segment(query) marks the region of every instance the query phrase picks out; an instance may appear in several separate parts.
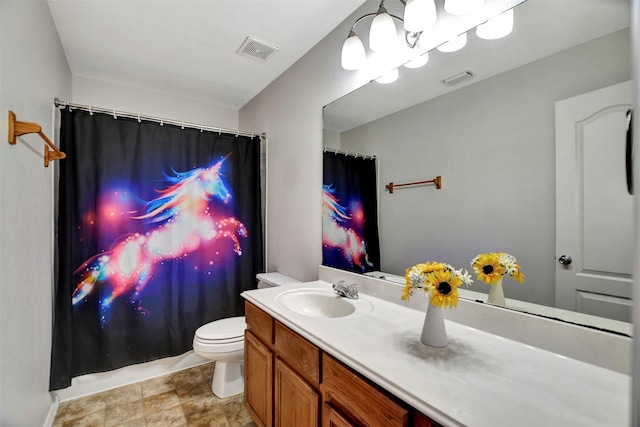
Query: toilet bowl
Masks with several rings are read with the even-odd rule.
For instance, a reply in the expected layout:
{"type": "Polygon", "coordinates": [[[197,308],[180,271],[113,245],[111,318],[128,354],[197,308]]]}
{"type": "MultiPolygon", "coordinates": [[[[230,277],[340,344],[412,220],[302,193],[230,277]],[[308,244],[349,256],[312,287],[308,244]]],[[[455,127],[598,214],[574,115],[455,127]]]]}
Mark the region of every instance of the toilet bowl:
{"type": "MultiPolygon", "coordinates": [[[[203,325],[196,330],[193,342],[194,352],[201,357],[215,362],[214,371],[211,388],[213,393],[222,399],[242,393],[244,388],[243,368],[244,356],[244,332],[246,328],[245,317],[240,316],[217,320],[203,325]]],[[[279,273],[261,273],[256,276],[258,280],[258,288],[274,287],[289,283],[299,283],[299,281],[279,273]]]]}
{"type": "Polygon", "coordinates": [[[244,316],[222,319],[206,324],[196,330],[193,342],[193,349],[196,354],[206,359],[215,361],[214,373],[212,381],[212,393],[221,398],[226,398],[243,392],[243,369],[244,347],[244,332],[246,325],[244,316]]]}

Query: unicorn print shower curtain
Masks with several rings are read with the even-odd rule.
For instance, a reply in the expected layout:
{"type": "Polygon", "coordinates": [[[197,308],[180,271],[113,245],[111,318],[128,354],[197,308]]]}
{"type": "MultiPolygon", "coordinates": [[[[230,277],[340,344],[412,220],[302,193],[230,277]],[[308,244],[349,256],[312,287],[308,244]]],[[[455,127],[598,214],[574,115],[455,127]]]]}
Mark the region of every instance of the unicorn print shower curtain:
{"type": "Polygon", "coordinates": [[[56,296],[50,386],[52,390],[69,386],[73,377],[181,354],[191,349],[195,329],[210,321],[244,314],[241,291],[255,287],[255,274],[263,270],[263,259],[260,191],[260,139],[211,132],[84,111],[67,109],[61,112],[61,147],[68,155],[60,167],[56,296]]]}
{"type": "Polygon", "coordinates": [[[376,159],[357,157],[337,153],[325,152],[323,156],[323,212],[322,216],[323,244],[323,265],[361,273],[380,269],[380,256],[377,215],[376,172],[376,159]]]}

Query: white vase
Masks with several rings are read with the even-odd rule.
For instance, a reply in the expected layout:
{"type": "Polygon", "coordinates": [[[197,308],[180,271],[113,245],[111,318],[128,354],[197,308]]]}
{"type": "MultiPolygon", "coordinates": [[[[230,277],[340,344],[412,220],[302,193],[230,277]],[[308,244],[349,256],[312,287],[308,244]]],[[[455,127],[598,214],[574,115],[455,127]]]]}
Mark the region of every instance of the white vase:
{"type": "Polygon", "coordinates": [[[498,282],[490,286],[490,290],[487,303],[502,306],[506,306],[502,281],[501,277],[498,282]]]}
{"type": "Polygon", "coordinates": [[[444,308],[435,306],[429,302],[421,335],[421,342],[428,346],[441,348],[442,347],[446,347],[448,343],[444,320],[444,308]]]}

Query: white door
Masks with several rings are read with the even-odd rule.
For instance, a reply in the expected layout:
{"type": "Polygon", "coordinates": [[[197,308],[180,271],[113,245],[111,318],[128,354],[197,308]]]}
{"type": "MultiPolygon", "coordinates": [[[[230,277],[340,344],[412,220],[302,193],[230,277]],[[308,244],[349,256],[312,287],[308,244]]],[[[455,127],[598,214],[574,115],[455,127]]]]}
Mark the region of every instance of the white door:
{"type": "Polygon", "coordinates": [[[625,163],[626,113],[632,106],[633,87],[631,81],[556,102],[556,307],[631,322],[631,299],[634,244],[633,222],[633,197],[627,192],[625,163]]]}

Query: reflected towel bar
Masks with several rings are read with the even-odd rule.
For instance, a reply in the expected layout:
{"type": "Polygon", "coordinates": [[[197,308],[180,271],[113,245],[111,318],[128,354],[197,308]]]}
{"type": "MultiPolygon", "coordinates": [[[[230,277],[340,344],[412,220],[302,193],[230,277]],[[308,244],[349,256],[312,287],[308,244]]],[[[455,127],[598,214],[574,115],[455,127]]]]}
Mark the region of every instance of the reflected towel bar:
{"type": "Polygon", "coordinates": [[[399,187],[421,185],[430,183],[434,183],[437,190],[442,188],[442,176],[438,176],[432,180],[421,181],[399,184],[395,184],[391,182],[384,187],[389,191],[390,195],[394,193],[394,188],[399,187]]]}
{"type": "Polygon", "coordinates": [[[33,133],[38,133],[47,145],[44,146],[44,166],[48,167],[50,161],[66,158],[66,154],[58,149],[46,136],[42,131],[40,124],[35,123],[16,121],[16,115],[11,111],[9,111],[8,134],[8,142],[14,146],[16,143],[16,137],[26,134],[33,133]]]}

